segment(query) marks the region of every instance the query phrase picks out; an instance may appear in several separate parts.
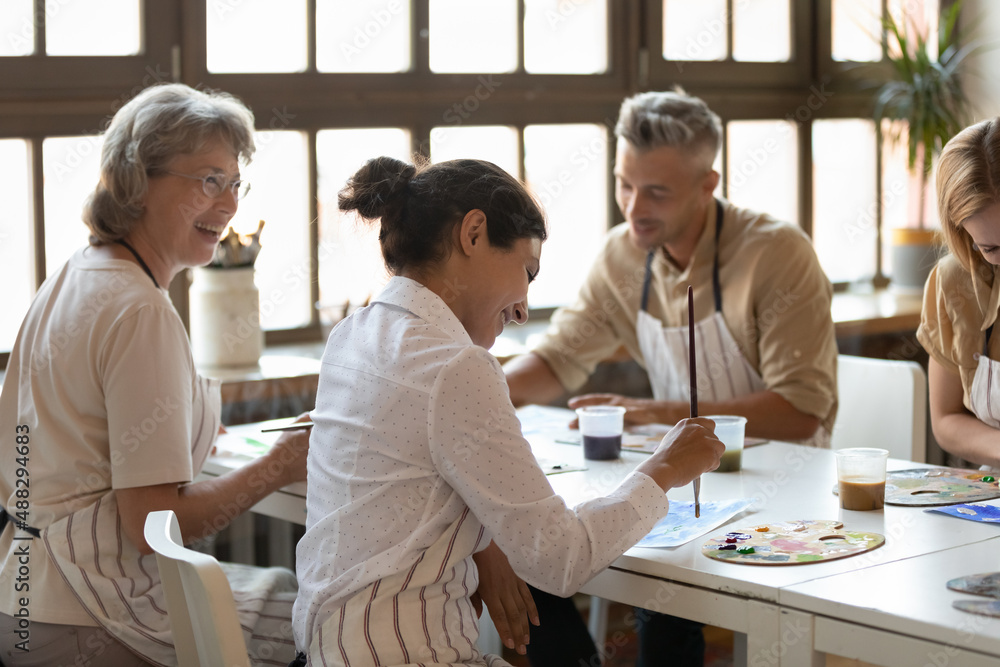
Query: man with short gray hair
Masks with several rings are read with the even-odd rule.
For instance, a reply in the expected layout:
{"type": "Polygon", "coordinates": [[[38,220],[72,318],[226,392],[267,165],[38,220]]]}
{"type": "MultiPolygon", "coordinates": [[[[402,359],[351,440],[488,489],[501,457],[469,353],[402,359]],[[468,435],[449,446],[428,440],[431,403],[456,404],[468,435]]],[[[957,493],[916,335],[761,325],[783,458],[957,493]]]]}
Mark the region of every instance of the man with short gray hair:
{"type": "MultiPolygon", "coordinates": [[[[541,345],[504,365],[513,404],[549,403],[582,386],[598,364],[622,347],[647,371],[654,398],[629,397],[616,394],[588,394],[570,399],[570,407],[605,404],[625,405],[628,423],[674,423],[690,415],[687,288],[693,286],[696,328],[699,414],[738,414],[747,418],[746,435],[827,447],[836,411],[836,344],[831,312],[832,287],[821,268],[808,236],[799,228],[764,214],[742,209],[714,195],[721,175],[712,167],[721,145],[722,121],[699,99],[679,91],[645,92],[624,100],[616,127],[615,195],[625,221],[612,229],[581,288],[575,304],[557,311],[541,345]]],[[[681,620],[653,614],[653,620],[640,614],[640,667],[656,664],[700,664],[704,645],[699,626],[677,633],[681,620]],[[657,624],[657,631],[642,630],[650,621],[657,624]]],[[[533,631],[528,655],[550,643],[533,631]]],[[[545,633],[545,603],[539,603],[543,628],[545,633]]]]}

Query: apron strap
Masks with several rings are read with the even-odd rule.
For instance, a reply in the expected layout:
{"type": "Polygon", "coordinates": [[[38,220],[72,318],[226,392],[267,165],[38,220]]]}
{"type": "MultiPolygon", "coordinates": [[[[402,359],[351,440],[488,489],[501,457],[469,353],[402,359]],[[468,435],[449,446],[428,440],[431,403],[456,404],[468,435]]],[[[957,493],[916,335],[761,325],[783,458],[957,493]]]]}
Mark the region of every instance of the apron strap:
{"type": "Polygon", "coordinates": [[[649,251],[646,258],[645,271],[641,298],[640,311],[647,311],[648,299],[651,280],[651,268],[655,253],[655,248],[649,251]]]}
{"type": "Polygon", "coordinates": [[[17,528],[29,533],[30,534],[35,537],[40,537],[40,530],[13,519],[4,508],[0,507],[0,533],[1,535],[9,522],[17,528]]]}
{"type": "Polygon", "coordinates": [[[713,292],[716,312],[721,312],[722,308],[722,299],[721,282],[719,276],[719,242],[723,221],[723,209],[721,201],[715,199],[717,216],[715,234],[715,244],[712,275],[713,283],[713,292]]]}
{"type": "MultiPolygon", "coordinates": [[[[719,275],[719,242],[723,221],[723,207],[721,202],[716,198],[716,212],[715,241],[712,275],[715,312],[722,312],[722,298],[721,283],[719,275]]],[[[654,248],[647,253],[640,307],[640,311],[647,311],[648,299],[651,280],[651,269],[656,249],[654,248]]]]}

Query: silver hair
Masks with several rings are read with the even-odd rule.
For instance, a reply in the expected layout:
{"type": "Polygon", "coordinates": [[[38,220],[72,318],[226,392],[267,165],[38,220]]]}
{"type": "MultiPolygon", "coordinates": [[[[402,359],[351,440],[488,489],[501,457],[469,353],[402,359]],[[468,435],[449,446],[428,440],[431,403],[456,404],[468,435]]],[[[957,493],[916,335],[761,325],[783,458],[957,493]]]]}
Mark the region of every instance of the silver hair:
{"type": "Polygon", "coordinates": [[[722,125],[719,116],[710,110],[701,99],[689,95],[679,88],[669,92],[644,92],[625,99],[621,106],[619,117],[615,129],[616,137],[626,139],[631,145],[640,150],[667,146],[710,153],[710,164],[718,153],[721,146],[722,125]]]}
{"type": "Polygon", "coordinates": [[[161,172],[174,157],[198,152],[213,140],[220,139],[230,146],[241,162],[249,163],[255,151],[253,114],[242,102],[227,93],[196,90],[183,84],[166,84],[148,87],[117,111],[106,131],[101,156],[99,183],[84,205],[83,218],[91,232],[90,243],[96,245],[111,243],[127,236],[143,212],[142,200],[147,190],[149,176],[161,172]]]}

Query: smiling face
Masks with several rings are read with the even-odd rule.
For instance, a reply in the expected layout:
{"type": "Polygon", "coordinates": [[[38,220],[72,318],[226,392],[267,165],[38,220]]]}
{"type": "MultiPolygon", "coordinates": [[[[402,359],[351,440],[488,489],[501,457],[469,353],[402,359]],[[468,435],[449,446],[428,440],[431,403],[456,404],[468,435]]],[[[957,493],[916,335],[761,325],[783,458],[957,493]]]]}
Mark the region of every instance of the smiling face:
{"type": "Polygon", "coordinates": [[[1000,201],[967,218],[962,225],[971,238],[986,261],[994,265],[1000,265],[1000,201]]]}
{"type": "Polygon", "coordinates": [[[640,150],[623,138],[618,139],[614,172],[616,185],[616,201],[629,226],[629,239],[643,250],[697,240],[704,225],[718,176],[713,170],[704,168],[703,161],[689,151],[674,147],[664,146],[640,150]]]}
{"type": "MultiPolygon", "coordinates": [[[[201,180],[159,172],[149,176],[148,188],[143,202],[144,211],[128,240],[149,249],[142,254],[155,273],[164,274],[171,278],[183,268],[202,266],[212,261],[220,237],[237,210],[237,196],[227,187],[219,197],[210,198],[205,194],[201,180]]],[[[224,141],[216,140],[207,144],[203,151],[176,156],[163,167],[164,171],[200,177],[215,175],[229,183],[239,178],[239,165],[236,153],[224,141]]]]}
{"type": "Polygon", "coordinates": [[[478,243],[483,246],[476,253],[473,272],[463,277],[464,285],[459,282],[456,298],[452,304],[452,308],[475,344],[490,349],[508,321],[524,324],[528,320],[527,299],[528,286],[539,272],[541,241],[536,238],[523,238],[516,241],[510,250],[490,246],[485,236],[478,243]]]}

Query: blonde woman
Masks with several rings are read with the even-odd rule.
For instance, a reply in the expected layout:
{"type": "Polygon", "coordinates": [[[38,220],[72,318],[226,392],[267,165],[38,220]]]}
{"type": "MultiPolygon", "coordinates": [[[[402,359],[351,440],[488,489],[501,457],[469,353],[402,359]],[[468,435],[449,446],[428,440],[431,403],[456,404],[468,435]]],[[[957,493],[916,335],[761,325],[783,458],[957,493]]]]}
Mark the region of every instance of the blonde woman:
{"type": "Polygon", "coordinates": [[[996,326],[1000,303],[1000,161],[1000,117],[970,126],[946,143],[939,160],[937,180],[938,203],[943,235],[950,251],[931,272],[925,289],[922,320],[916,336],[929,354],[929,397],[933,432],[941,447],[965,460],[993,468],[1000,467],[1000,333],[996,326]]]}

